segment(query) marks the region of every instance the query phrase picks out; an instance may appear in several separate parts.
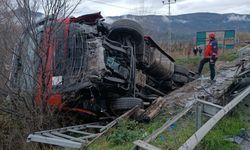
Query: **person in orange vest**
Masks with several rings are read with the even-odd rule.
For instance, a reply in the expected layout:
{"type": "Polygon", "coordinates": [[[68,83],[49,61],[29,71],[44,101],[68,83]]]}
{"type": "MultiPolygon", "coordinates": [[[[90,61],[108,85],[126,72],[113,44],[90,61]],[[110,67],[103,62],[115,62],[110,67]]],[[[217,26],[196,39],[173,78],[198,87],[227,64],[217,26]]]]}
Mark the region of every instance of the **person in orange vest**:
{"type": "Polygon", "coordinates": [[[215,82],[215,64],[219,54],[219,50],[217,40],[215,38],[215,33],[210,33],[209,36],[209,42],[206,48],[205,49],[204,53],[204,57],[200,62],[198,70],[198,74],[199,76],[201,75],[204,64],[207,64],[205,63],[209,62],[210,74],[210,79],[212,83],[215,82]]]}

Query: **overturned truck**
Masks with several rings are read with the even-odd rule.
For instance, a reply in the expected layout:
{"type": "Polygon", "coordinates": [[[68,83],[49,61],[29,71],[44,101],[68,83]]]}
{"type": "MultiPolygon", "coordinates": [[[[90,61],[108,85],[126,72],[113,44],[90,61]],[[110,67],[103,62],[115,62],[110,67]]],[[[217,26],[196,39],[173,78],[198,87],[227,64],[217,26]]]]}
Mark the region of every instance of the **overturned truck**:
{"type": "Polygon", "coordinates": [[[11,75],[14,88],[20,88],[24,90],[31,89],[35,90],[34,99],[37,104],[41,104],[45,97],[48,104],[56,107],[62,111],[75,112],[90,116],[104,116],[108,114],[112,116],[119,112],[129,109],[137,105],[144,108],[150,105],[157,97],[162,96],[192,80],[192,74],[189,70],[182,66],[175,64],[174,59],[170,56],[153,41],[151,37],[145,36],[142,26],[133,20],[124,19],[118,20],[111,24],[108,24],[104,22],[100,13],[95,13],[82,16],[75,18],[67,18],[60,20],[52,20],[48,18],[38,23],[35,29],[36,40],[34,40],[29,29],[24,33],[23,38],[16,51],[13,61],[13,71],[11,75]],[[52,27],[56,27],[55,32],[51,32],[52,27]],[[45,87],[42,80],[43,80],[47,80],[45,87]]]}

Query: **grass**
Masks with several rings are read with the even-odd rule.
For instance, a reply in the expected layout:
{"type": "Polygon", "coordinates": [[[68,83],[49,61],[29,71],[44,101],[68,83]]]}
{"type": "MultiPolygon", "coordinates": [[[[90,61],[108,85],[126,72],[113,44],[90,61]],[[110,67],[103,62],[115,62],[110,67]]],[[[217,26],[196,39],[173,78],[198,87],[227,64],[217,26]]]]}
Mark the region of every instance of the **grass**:
{"type": "Polygon", "coordinates": [[[232,142],[230,142],[223,139],[226,137],[232,137],[236,135],[240,134],[242,128],[246,129],[250,126],[246,123],[245,119],[247,115],[248,116],[250,115],[249,111],[247,111],[248,108],[244,106],[245,105],[241,103],[235,110],[221,120],[215,127],[215,128],[208,133],[198,146],[197,149],[208,150],[220,149],[227,150],[235,150],[240,149],[239,145],[232,142]]]}
{"type": "MultiPolygon", "coordinates": [[[[179,57],[175,58],[176,64],[184,65],[185,66],[191,70],[195,72],[197,72],[199,64],[202,58],[202,56],[190,56],[189,58],[187,57],[179,57]]],[[[208,65],[205,65],[203,69],[203,73],[208,73],[209,69],[208,65]]]]}
{"type": "Polygon", "coordinates": [[[136,121],[132,120],[121,120],[116,126],[116,128],[113,128],[103,136],[92,144],[90,145],[89,150],[101,150],[105,149],[112,150],[126,150],[131,149],[133,145],[133,141],[147,137],[149,135],[158,128],[162,126],[168,119],[170,117],[169,110],[168,112],[164,111],[162,111],[154,120],[149,123],[140,123],[136,121]]]}
{"type": "MultiPolygon", "coordinates": [[[[204,56],[200,56],[196,55],[198,56],[192,56],[188,57],[184,56],[179,56],[175,58],[176,64],[184,65],[185,66],[195,72],[197,71],[200,61],[203,57],[204,56]]],[[[231,62],[237,59],[238,57],[238,52],[234,50],[229,50],[227,51],[226,51],[220,54],[218,60],[219,61],[227,62],[231,62]]],[[[203,69],[203,73],[205,73],[205,74],[209,72],[209,65],[207,65],[209,64],[205,65],[203,69]]]]}
{"type": "MultiPolygon", "coordinates": [[[[110,130],[106,135],[102,137],[97,141],[92,144],[88,149],[93,150],[101,150],[105,149],[112,150],[128,150],[132,148],[134,140],[142,139],[152,133],[156,129],[160,127],[168,119],[169,115],[162,113],[158,117],[149,124],[141,123],[131,120],[121,120],[115,128],[110,130]]],[[[233,136],[239,134],[242,128],[247,128],[247,124],[243,121],[245,116],[250,114],[245,113],[245,110],[241,107],[245,107],[241,105],[233,112],[229,115],[224,118],[216,125],[214,129],[210,131],[196,148],[198,150],[214,150],[216,149],[231,150],[239,149],[239,145],[224,140],[224,137],[229,136],[233,136]]],[[[163,149],[172,149],[170,150],[178,149],[195,131],[195,123],[193,115],[188,114],[172,125],[164,132],[157,137],[155,141],[149,143],[163,149]]],[[[205,122],[207,118],[203,118],[205,122]]]]}
{"type": "Polygon", "coordinates": [[[237,51],[233,50],[229,50],[231,51],[227,51],[225,52],[220,54],[219,56],[219,60],[222,61],[227,61],[231,62],[238,58],[239,55],[237,51]]]}
{"type": "Polygon", "coordinates": [[[187,117],[183,117],[178,121],[172,125],[164,132],[157,137],[155,141],[150,144],[152,144],[162,149],[170,149],[172,150],[177,149],[193,134],[195,130],[195,124],[194,119],[191,114],[186,116],[187,117]]]}
{"type": "MultiPolygon", "coordinates": [[[[239,145],[229,141],[225,141],[225,137],[232,137],[236,135],[239,135],[242,129],[246,129],[250,126],[246,123],[245,117],[246,119],[246,116],[250,116],[250,112],[246,110],[249,108],[243,105],[245,104],[240,104],[237,108],[221,120],[204,138],[201,142],[196,148],[198,150],[215,150],[219,149],[228,150],[235,150],[240,149],[239,145]]],[[[169,149],[174,150],[179,148],[195,131],[195,123],[194,116],[189,114],[188,114],[179,120],[166,131],[159,135],[155,141],[150,144],[152,144],[162,149],[169,149]]],[[[209,119],[203,116],[203,123],[204,123],[209,119]]]]}

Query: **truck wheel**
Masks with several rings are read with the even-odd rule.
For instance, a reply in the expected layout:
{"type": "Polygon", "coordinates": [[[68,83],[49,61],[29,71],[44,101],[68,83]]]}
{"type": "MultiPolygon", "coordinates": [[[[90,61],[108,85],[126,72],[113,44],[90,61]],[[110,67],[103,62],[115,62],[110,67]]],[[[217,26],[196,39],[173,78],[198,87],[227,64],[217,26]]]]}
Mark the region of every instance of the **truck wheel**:
{"type": "Polygon", "coordinates": [[[143,107],[143,103],[142,99],[133,97],[122,97],[117,99],[116,99],[111,102],[111,107],[115,110],[123,110],[130,109],[137,105],[142,108],[143,107]]]}
{"type": "Polygon", "coordinates": [[[142,26],[138,23],[132,20],[126,19],[120,19],[112,24],[110,30],[108,37],[110,39],[119,42],[123,43],[122,42],[124,41],[120,41],[118,40],[122,37],[126,37],[130,36],[132,40],[133,41],[135,42],[135,46],[136,54],[140,54],[143,53],[144,49],[144,34],[142,26]]]}
{"type": "Polygon", "coordinates": [[[189,81],[189,78],[186,76],[182,74],[176,73],[174,75],[173,73],[172,79],[174,82],[179,84],[183,85],[189,81]]]}
{"type": "Polygon", "coordinates": [[[135,41],[137,45],[139,45],[143,42],[144,34],[142,26],[138,23],[132,20],[126,19],[122,19],[115,22],[111,25],[110,31],[108,37],[109,38],[112,40],[117,40],[117,36],[122,35],[131,35],[135,38],[133,38],[135,41]]]}
{"type": "Polygon", "coordinates": [[[180,74],[184,75],[188,77],[189,75],[189,70],[185,67],[184,66],[175,64],[174,69],[174,73],[180,74]]]}

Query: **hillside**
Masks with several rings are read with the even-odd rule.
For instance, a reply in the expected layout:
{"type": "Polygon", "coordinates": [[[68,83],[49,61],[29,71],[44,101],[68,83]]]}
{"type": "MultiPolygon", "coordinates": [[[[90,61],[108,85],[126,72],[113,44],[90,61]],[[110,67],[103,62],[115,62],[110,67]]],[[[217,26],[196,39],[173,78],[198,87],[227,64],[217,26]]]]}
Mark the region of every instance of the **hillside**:
{"type": "MultiPolygon", "coordinates": [[[[218,30],[232,29],[241,32],[250,32],[250,15],[234,14],[226,14],[206,13],[191,13],[193,14],[188,14],[172,16],[170,17],[171,23],[171,27],[172,39],[185,40],[191,39],[190,40],[194,38],[197,31],[201,31],[218,30]]],[[[158,41],[167,40],[167,33],[169,25],[169,18],[165,16],[153,15],[142,16],[128,15],[123,16],[108,17],[106,22],[111,22],[121,18],[126,18],[135,20],[142,24],[145,29],[145,34],[151,35],[155,39],[158,41]]]]}

